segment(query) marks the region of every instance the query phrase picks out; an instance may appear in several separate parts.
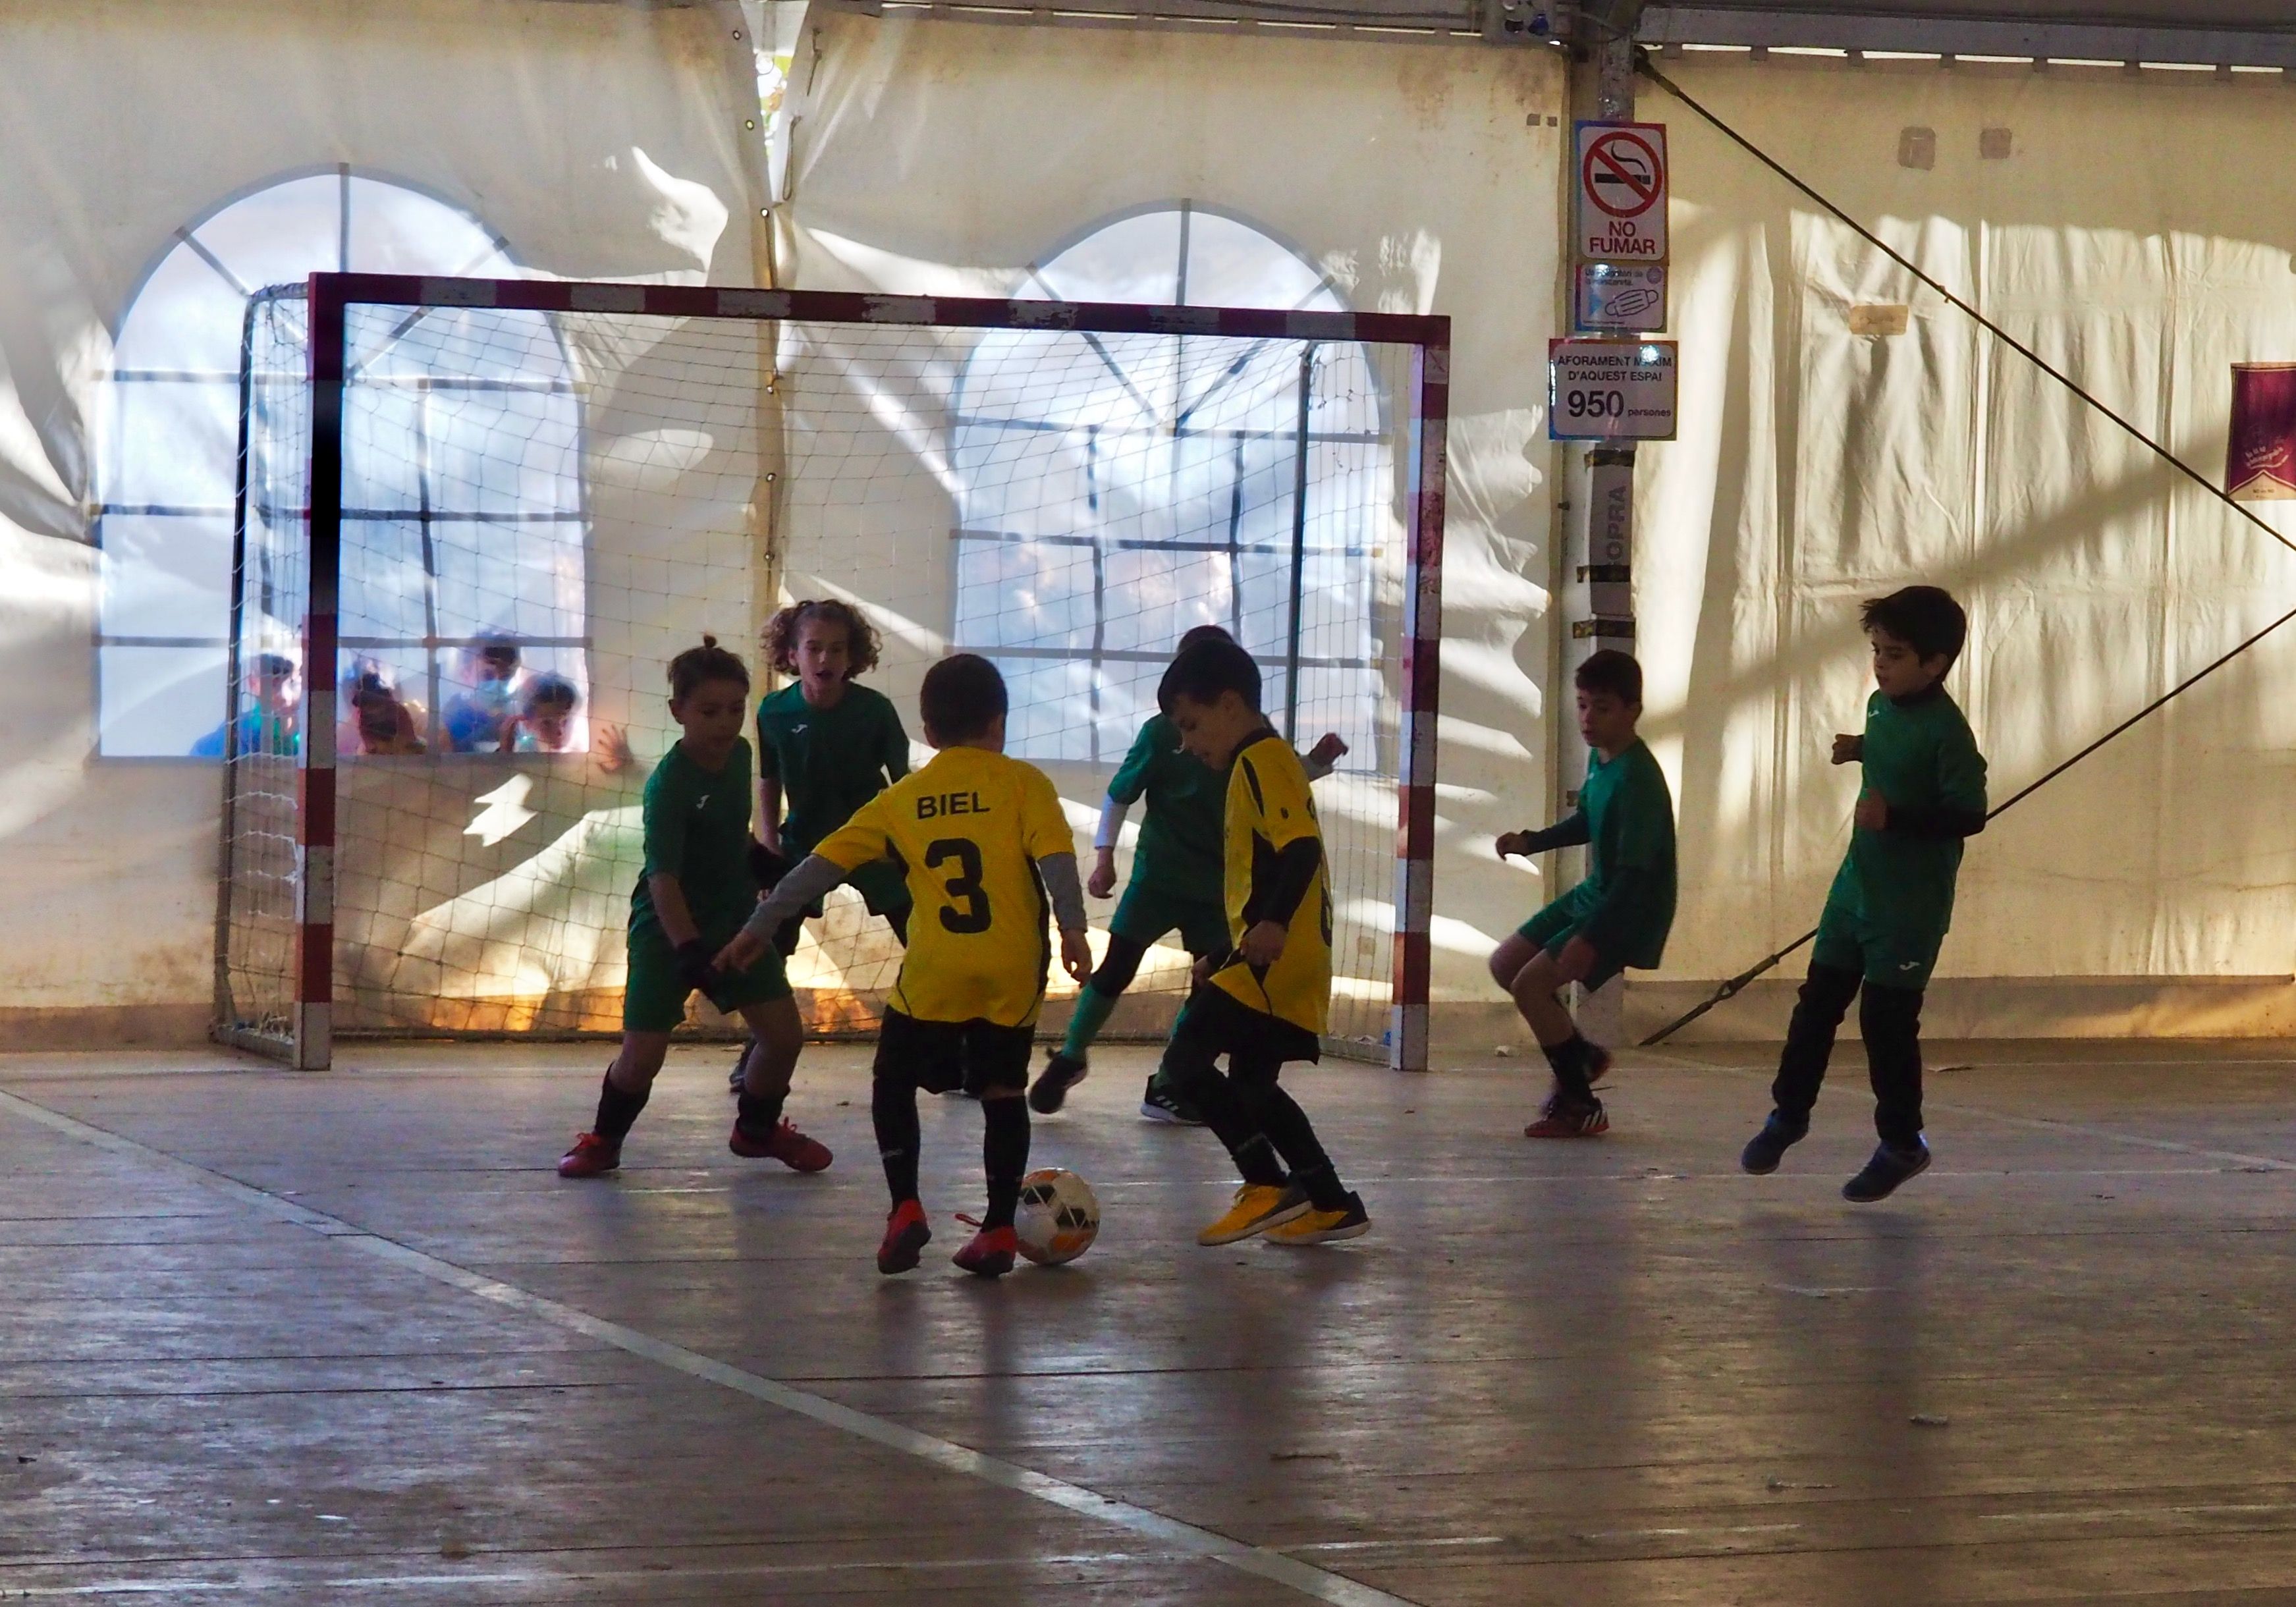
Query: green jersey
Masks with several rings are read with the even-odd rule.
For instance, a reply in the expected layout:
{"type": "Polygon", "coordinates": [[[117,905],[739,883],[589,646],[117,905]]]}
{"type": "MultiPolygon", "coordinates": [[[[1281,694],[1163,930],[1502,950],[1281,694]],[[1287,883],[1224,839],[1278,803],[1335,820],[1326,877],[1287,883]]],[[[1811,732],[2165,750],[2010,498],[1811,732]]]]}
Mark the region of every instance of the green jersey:
{"type": "Polygon", "coordinates": [[[688,756],[682,742],[674,744],[646,782],[643,808],[644,865],[632,898],[632,930],[645,922],[660,926],[647,880],[660,873],[676,877],[696,923],[705,934],[741,923],[755,906],[758,890],[750,866],[751,752],[747,742],[737,737],[724,767],[714,773],[704,770],[688,756]]]}
{"type": "Polygon", "coordinates": [[[850,682],[835,705],[818,709],[806,701],[801,683],[794,683],[760,699],[757,712],[758,775],[779,782],[785,816],[779,824],[783,851],[791,860],[801,859],[890,783],[908,775],[908,742],[892,701],[870,688],[850,682]]]}
{"type": "Polygon", "coordinates": [[[1592,752],[1576,814],[1551,829],[1532,834],[1531,852],[1583,843],[1589,846],[1587,875],[1555,904],[1577,921],[1572,935],[1584,936],[1608,964],[1648,969],[1660,965],[1677,904],[1676,832],[1671,793],[1663,772],[1645,743],[1638,739],[1611,759],[1592,752]]]}
{"type": "Polygon", "coordinates": [[[1224,898],[1226,812],[1229,772],[1214,770],[1181,750],[1178,733],[1168,718],[1159,713],[1145,723],[1107,788],[1110,798],[1128,807],[1145,797],[1146,808],[1136,844],[1129,886],[1150,888],[1172,898],[1218,906],[1224,898]]]}
{"type": "Polygon", "coordinates": [[[1949,927],[1964,838],[1982,827],[1987,804],[1987,766],[1960,708],[1939,685],[1898,701],[1875,691],[1869,700],[1861,753],[1865,794],[1878,795],[1889,808],[1887,824],[1879,831],[1858,827],[1828,897],[1828,908],[1853,918],[1883,939],[1934,946],[1949,927]]]}

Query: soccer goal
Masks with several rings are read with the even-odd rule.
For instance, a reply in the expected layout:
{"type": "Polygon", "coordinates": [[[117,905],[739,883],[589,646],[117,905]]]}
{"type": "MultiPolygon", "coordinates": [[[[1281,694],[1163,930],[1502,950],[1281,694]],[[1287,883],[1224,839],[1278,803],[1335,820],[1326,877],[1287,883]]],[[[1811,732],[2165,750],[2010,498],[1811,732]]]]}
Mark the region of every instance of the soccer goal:
{"type": "MultiPolygon", "coordinates": [[[[1336,731],[1349,750],[1316,790],[1333,884],[1334,1047],[1418,1069],[1425,1058],[1448,329],[1443,317],[322,274],[251,301],[245,332],[216,968],[217,1035],[302,1067],[324,1066],[336,1035],[549,1037],[618,1031],[628,897],[642,867],[641,799],[649,768],[674,739],[662,667],[708,631],[750,660],[760,694],[781,682],[758,657],[759,627],[785,601],[833,595],[860,605],[882,638],[866,683],[891,697],[923,762],[914,695],[926,667],[950,650],[977,651],[999,663],[1013,696],[1007,749],[1054,777],[1086,857],[1104,790],[1142,723],[1177,636],[1197,624],[1223,625],[1260,660],[1270,720],[1301,749],[1336,731]]],[[[848,889],[808,923],[790,974],[814,1030],[831,1037],[873,1027],[899,963],[899,943],[848,889]]],[[[1160,1031],[1188,987],[1177,934],[1152,952],[1113,1026],[1160,1031]]],[[[1055,973],[1046,1021],[1058,1023],[1074,988],[1055,973]]]]}

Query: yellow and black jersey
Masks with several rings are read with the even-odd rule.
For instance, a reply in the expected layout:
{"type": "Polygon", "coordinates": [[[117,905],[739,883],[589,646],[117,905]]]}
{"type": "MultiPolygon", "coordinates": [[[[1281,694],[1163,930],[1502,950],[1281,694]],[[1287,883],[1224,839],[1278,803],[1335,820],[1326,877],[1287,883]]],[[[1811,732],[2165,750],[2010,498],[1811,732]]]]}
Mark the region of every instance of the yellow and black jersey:
{"type": "Polygon", "coordinates": [[[1269,916],[1287,922],[1288,936],[1282,955],[1262,973],[1238,959],[1214,974],[1212,983],[1246,1005],[1320,1037],[1327,1026],[1332,972],[1332,914],[1320,830],[1307,774],[1296,752],[1272,730],[1267,730],[1239,750],[1229,778],[1226,805],[1224,891],[1231,942],[1238,944],[1250,927],[1269,916]],[[1312,841],[1316,858],[1312,879],[1291,912],[1273,908],[1283,850],[1312,841]]]}
{"type": "Polygon", "coordinates": [[[1007,1027],[1033,1026],[1041,1005],[1049,969],[1048,902],[1035,861],[1050,855],[1075,853],[1073,840],[1051,780],[1031,765],[977,747],[950,747],[860,807],[843,827],[817,843],[813,852],[848,871],[881,857],[900,866],[914,901],[906,953],[891,999],[892,1007],[917,1021],[961,1022],[978,1019],[1007,1027]]]}

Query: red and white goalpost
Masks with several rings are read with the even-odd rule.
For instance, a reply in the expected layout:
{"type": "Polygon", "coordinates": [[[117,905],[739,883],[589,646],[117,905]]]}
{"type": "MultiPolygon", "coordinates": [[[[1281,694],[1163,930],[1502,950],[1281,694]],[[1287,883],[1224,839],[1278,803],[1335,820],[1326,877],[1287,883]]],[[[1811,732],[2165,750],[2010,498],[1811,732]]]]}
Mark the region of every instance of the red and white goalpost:
{"type": "MultiPolygon", "coordinates": [[[[232,651],[216,974],[217,1037],[308,1068],[327,1065],[336,1035],[555,1036],[615,1030],[644,774],[671,740],[661,666],[707,630],[757,662],[757,626],[789,597],[836,594],[860,604],[884,637],[874,685],[913,720],[914,685],[933,659],[959,647],[997,660],[1013,692],[1011,750],[1054,775],[1081,840],[1180,631],[1221,622],[1261,659],[1271,718],[1300,747],[1336,729],[1351,752],[1317,791],[1333,863],[1336,1046],[1423,1070],[1427,1050],[1449,321],[1445,317],[321,274],[251,304],[245,348],[232,651]],[[281,726],[256,667],[284,653],[303,667],[300,713],[281,726]]],[[[818,1031],[866,1028],[899,959],[889,932],[840,892],[791,961],[792,980],[818,1031]]],[[[1160,1024],[1185,988],[1185,955],[1157,950],[1127,1003],[1142,1031],[1160,1024]]]]}

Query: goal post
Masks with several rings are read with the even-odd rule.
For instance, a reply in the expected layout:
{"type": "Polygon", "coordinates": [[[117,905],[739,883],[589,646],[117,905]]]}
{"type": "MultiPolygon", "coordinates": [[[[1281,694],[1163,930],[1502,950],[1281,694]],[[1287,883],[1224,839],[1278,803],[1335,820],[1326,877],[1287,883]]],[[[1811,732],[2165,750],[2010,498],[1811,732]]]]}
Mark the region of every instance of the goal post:
{"type": "MultiPolygon", "coordinates": [[[[780,683],[758,655],[754,624],[793,597],[835,596],[858,606],[882,640],[879,665],[859,682],[890,697],[922,762],[913,695],[924,668],[948,650],[980,652],[1004,669],[1013,699],[1007,749],[1053,775],[1088,865],[1097,807],[1182,630],[1220,623],[1261,660],[1271,721],[1303,750],[1329,729],[1350,749],[1319,790],[1334,889],[1334,1049],[1424,1070],[1428,1038],[1449,320],[1398,315],[325,274],[251,302],[244,361],[216,977],[217,1037],[306,1067],[324,1067],[340,1034],[554,1037],[618,1030],[624,919],[643,859],[638,804],[646,769],[675,739],[660,678],[666,660],[709,630],[750,661],[759,693],[780,683]]],[[[849,888],[807,925],[791,978],[816,1034],[871,1027],[900,958],[890,928],[849,888]]],[[[1152,949],[1115,1029],[1166,1023],[1188,984],[1177,935],[1152,949]]]]}

